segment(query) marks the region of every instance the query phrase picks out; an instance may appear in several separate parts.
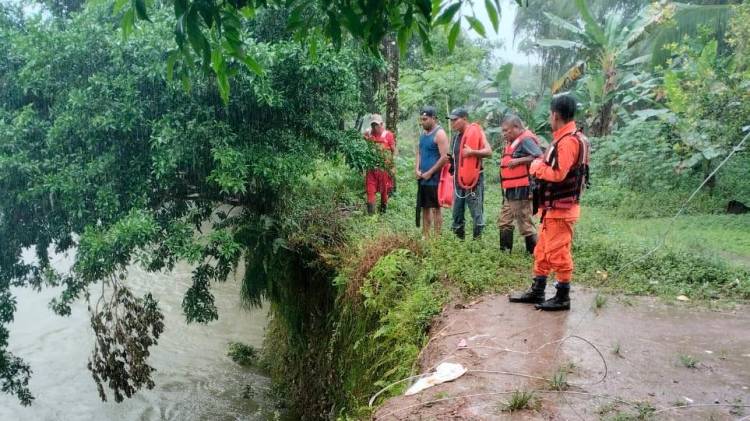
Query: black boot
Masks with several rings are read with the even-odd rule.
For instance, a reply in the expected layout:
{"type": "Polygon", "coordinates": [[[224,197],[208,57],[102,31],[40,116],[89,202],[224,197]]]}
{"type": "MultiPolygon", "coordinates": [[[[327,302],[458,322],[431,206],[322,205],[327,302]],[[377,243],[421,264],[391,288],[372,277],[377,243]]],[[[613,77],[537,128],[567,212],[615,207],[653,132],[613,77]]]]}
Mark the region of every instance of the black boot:
{"type": "Polygon", "coordinates": [[[545,298],[546,276],[538,276],[534,277],[532,286],[526,292],[513,294],[509,295],[509,301],[516,303],[525,303],[538,304],[543,303],[545,298]]]}
{"type": "Polygon", "coordinates": [[[505,228],[500,230],[500,251],[508,251],[509,253],[512,251],[513,243],[513,228],[509,229],[505,228]]]}
{"type": "Polygon", "coordinates": [[[570,310],[570,300],[569,295],[570,287],[568,283],[564,284],[556,283],[556,295],[540,304],[536,304],[535,308],[544,311],[555,311],[570,310]]]}
{"type": "Polygon", "coordinates": [[[474,226],[473,229],[473,239],[476,240],[480,239],[482,234],[483,226],[474,226]]]}
{"type": "Polygon", "coordinates": [[[373,215],[374,213],[375,204],[367,203],[367,214],[369,215],[373,215]]]}
{"type": "Polygon", "coordinates": [[[464,227],[460,227],[460,228],[454,230],[455,235],[461,240],[464,240],[465,238],[465,231],[464,227]]]}
{"type": "Polygon", "coordinates": [[[381,203],[379,207],[379,212],[380,214],[384,214],[386,213],[387,205],[385,203],[381,203]]]}
{"type": "Polygon", "coordinates": [[[536,246],[537,240],[537,235],[535,234],[531,234],[531,235],[524,237],[527,252],[532,255],[534,254],[534,250],[536,246]]]}

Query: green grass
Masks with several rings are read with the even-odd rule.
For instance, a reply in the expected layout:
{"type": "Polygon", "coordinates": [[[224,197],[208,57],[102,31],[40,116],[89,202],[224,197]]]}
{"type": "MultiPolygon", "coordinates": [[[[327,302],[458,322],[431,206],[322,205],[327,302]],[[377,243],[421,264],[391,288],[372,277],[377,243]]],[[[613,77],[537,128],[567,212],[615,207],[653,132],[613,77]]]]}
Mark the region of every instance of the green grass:
{"type": "Polygon", "coordinates": [[[533,391],[515,390],[511,396],[508,402],[504,403],[501,408],[503,411],[514,412],[529,409],[536,409],[540,406],[540,401],[533,391]]]}
{"type": "Polygon", "coordinates": [[[654,417],[653,413],[657,410],[648,402],[640,402],[635,405],[634,410],[622,411],[624,410],[617,410],[617,406],[613,404],[608,405],[599,409],[599,414],[602,415],[602,419],[609,421],[637,421],[652,420],[654,417]]]}
{"type": "Polygon", "coordinates": [[[697,359],[690,355],[685,354],[681,354],[679,355],[678,356],[678,360],[681,365],[687,368],[694,369],[695,367],[696,369],[699,362],[697,359]]]}
{"type": "Polygon", "coordinates": [[[549,388],[552,390],[562,391],[568,389],[569,385],[567,381],[568,375],[568,371],[560,367],[553,375],[549,382],[549,388]]]}
{"type": "Polygon", "coordinates": [[[716,256],[730,264],[750,268],[750,229],[750,214],[742,215],[684,215],[675,220],[671,228],[672,218],[631,219],[614,216],[612,212],[603,209],[587,207],[578,225],[579,230],[586,233],[595,233],[614,239],[618,238],[628,243],[639,246],[645,249],[652,248],[664,241],[666,249],[685,251],[708,257],[716,256]]]}
{"type": "Polygon", "coordinates": [[[605,306],[607,302],[607,298],[606,296],[601,294],[602,293],[597,293],[595,296],[594,301],[592,305],[593,309],[598,312],[600,310],[605,306]]]}
{"type": "Polygon", "coordinates": [[[620,342],[616,342],[613,346],[611,351],[613,355],[615,355],[619,357],[624,358],[622,354],[622,349],[621,344],[620,342]]]}

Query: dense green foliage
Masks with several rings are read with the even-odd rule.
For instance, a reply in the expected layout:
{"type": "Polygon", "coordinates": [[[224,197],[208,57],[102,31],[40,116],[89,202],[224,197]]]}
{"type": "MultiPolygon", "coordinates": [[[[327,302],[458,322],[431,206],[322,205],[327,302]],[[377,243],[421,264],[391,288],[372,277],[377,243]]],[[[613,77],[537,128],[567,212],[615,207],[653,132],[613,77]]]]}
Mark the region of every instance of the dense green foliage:
{"type": "Polygon", "coordinates": [[[455,107],[477,102],[485,76],[489,69],[490,52],[486,46],[462,36],[457,39],[453,54],[449,54],[449,46],[440,33],[433,35],[433,54],[425,54],[417,43],[413,43],[409,48],[407,57],[401,63],[402,68],[400,76],[399,106],[402,110],[401,115],[411,117],[414,112],[427,105],[435,106],[445,116],[455,107]],[[450,60],[445,59],[450,56],[450,60]]]}
{"type": "MultiPolygon", "coordinates": [[[[248,51],[245,41],[247,36],[243,30],[243,20],[252,20],[258,12],[269,11],[273,13],[281,7],[289,11],[284,22],[296,38],[310,45],[312,56],[316,54],[319,44],[331,43],[338,48],[344,44],[348,36],[365,46],[369,51],[379,56],[383,43],[395,38],[401,52],[405,52],[411,39],[418,37],[425,50],[432,51],[431,31],[439,27],[451,27],[446,31],[448,47],[452,50],[461,31],[461,23],[465,22],[478,34],[486,37],[487,30],[474,13],[470,15],[461,11],[464,3],[473,10],[474,2],[462,0],[441,1],[437,0],[362,1],[353,3],[349,1],[245,0],[218,3],[195,0],[173,0],[174,16],[177,22],[174,33],[177,47],[169,53],[170,70],[176,63],[184,80],[189,81],[189,76],[196,67],[215,75],[220,93],[225,102],[229,99],[231,68],[233,64],[242,64],[255,73],[262,74],[264,67],[252,50],[248,51]]],[[[148,21],[150,13],[147,0],[117,0],[114,4],[114,13],[120,17],[124,35],[133,32],[137,20],[148,21]]],[[[482,5],[490,19],[493,29],[498,31],[501,5],[500,0],[486,0],[482,5]]],[[[518,6],[529,2],[516,0],[518,6]]]]}
{"type": "MultiPolygon", "coordinates": [[[[375,166],[379,160],[357,134],[340,129],[343,119],[354,114],[359,102],[354,55],[348,50],[319,49],[313,59],[303,46],[290,40],[252,45],[254,55],[267,69],[262,75],[237,71],[231,78],[239,89],[225,108],[211,79],[194,78],[189,92],[166,78],[166,45],[171,39],[170,10],[152,10],[152,23],[125,40],[116,32],[110,4],[89,7],[67,21],[31,19],[24,22],[19,16],[3,10],[0,31],[0,87],[0,258],[0,379],[4,391],[16,394],[26,404],[30,403],[27,366],[7,352],[7,325],[13,318],[14,303],[9,286],[63,285],[63,293],[50,305],[59,314],[69,314],[71,301],[89,295],[88,288],[102,281],[125,292],[127,266],[134,262],[151,271],[170,270],[179,259],[194,263],[193,284],[182,303],[188,321],[207,322],[218,317],[210,290],[211,282],[222,282],[243,257],[248,267],[244,288],[248,302],[257,304],[263,296],[282,297],[284,278],[264,276],[270,269],[299,258],[305,245],[288,243],[285,233],[298,230],[304,221],[283,218],[285,209],[299,194],[298,185],[325,160],[344,159],[357,169],[375,166]],[[57,273],[50,264],[49,252],[60,252],[77,248],[75,264],[71,273],[57,273]],[[36,262],[22,261],[22,250],[34,247],[36,262]]],[[[114,378],[128,396],[134,390],[128,383],[131,374],[147,373],[132,386],[149,385],[147,360],[135,360],[133,366],[100,366],[94,353],[95,371],[114,378]]],[[[91,315],[96,318],[98,311],[140,311],[155,308],[149,297],[135,298],[119,293],[91,315]]],[[[125,347],[128,335],[118,335],[124,325],[100,323],[96,333],[125,347]]],[[[158,317],[153,316],[135,332],[152,338],[145,348],[159,339],[158,317]]],[[[97,348],[108,362],[107,350],[117,350],[115,345],[97,348]]],[[[263,27],[273,31],[274,20],[266,20],[263,27]]]]}
{"type": "MultiPolygon", "coordinates": [[[[588,197],[589,202],[619,208],[630,208],[624,212],[631,216],[664,216],[675,212],[683,197],[700,184],[748,133],[746,129],[750,122],[750,98],[747,79],[748,70],[746,58],[748,53],[736,36],[730,36],[726,42],[731,48],[722,52],[717,46],[724,40],[715,40],[707,28],[695,37],[686,37],[682,43],[670,46],[671,56],[665,69],[656,71],[660,82],[654,89],[660,101],[656,108],[634,111],[632,117],[610,136],[594,140],[593,174],[597,184],[603,187],[588,197]]],[[[735,155],[715,176],[708,180],[707,189],[696,198],[692,211],[721,212],[729,200],[750,201],[750,190],[745,175],[750,170],[746,148],[735,151],[735,155]]],[[[741,34],[748,29],[747,15],[750,5],[735,6],[736,15],[731,21],[732,33],[741,34]]]]}

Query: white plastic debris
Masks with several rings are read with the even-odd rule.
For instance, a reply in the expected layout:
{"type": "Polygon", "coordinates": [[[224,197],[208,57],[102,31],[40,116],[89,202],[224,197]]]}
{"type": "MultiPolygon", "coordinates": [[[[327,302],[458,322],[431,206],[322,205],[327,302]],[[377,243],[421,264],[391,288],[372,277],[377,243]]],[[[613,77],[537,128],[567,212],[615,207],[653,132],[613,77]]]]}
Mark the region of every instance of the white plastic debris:
{"type": "Polygon", "coordinates": [[[466,339],[461,339],[458,344],[457,347],[458,348],[466,348],[468,346],[467,343],[466,339]]]}
{"type": "Polygon", "coordinates": [[[683,295],[679,295],[681,296],[677,296],[676,299],[680,301],[690,301],[690,300],[687,296],[683,295]]]}
{"type": "Polygon", "coordinates": [[[406,391],[405,395],[413,395],[421,391],[439,384],[454,380],[460,377],[468,371],[460,364],[445,362],[438,365],[434,373],[429,376],[422,378],[415,383],[406,391]]]}

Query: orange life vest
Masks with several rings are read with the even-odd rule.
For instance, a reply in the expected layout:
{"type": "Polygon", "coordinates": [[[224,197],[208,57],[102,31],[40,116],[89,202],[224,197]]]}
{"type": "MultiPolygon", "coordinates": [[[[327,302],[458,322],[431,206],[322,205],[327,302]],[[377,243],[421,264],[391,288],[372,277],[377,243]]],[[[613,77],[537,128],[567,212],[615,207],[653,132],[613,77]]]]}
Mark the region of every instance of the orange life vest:
{"type": "Polygon", "coordinates": [[[458,151],[458,157],[454,157],[456,164],[456,183],[461,189],[468,190],[472,190],[477,184],[482,171],[482,158],[475,156],[463,157],[463,151],[466,144],[471,148],[477,150],[483,147],[486,140],[485,135],[480,125],[476,123],[471,123],[467,127],[462,135],[458,151]]]}
{"type": "Polygon", "coordinates": [[[529,165],[518,165],[512,168],[508,167],[513,155],[516,150],[522,143],[524,139],[531,138],[539,146],[539,141],[536,135],[529,130],[525,130],[522,134],[518,136],[515,140],[505,147],[501,163],[501,185],[503,189],[507,189],[521,187],[526,187],[530,185],[529,178],[529,173],[528,169],[529,165]]]}
{"type": "Polygon", "coordinates": [[[447,164],[442,167],[438,188],[438,202],[441,207],[451,208],[453,204],[454,192],[454,182],[453,177],[450,173],[450,164],[447,164]]]}
{"type": "Polygon", "coordinates": [[[584,189],[589,185],[590,142],[580,129],[574,132],[566,134],[554,141],[547,152],[545,162],[554,168],[558,168],[557,151],[559,142],[569,136],[577,141],[579,145],[579,151],[577,160],[564,179],[556,183],[541,180],[537,180],[537,188],[534,194],[534,210],[539,209],[568,209],[579,202],[584,189]]]}

